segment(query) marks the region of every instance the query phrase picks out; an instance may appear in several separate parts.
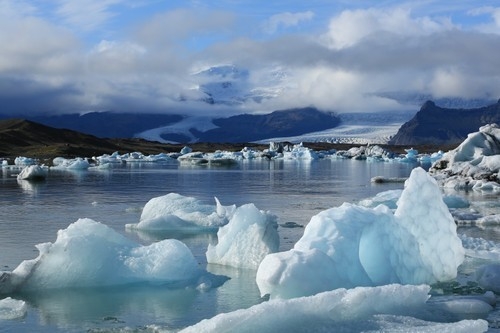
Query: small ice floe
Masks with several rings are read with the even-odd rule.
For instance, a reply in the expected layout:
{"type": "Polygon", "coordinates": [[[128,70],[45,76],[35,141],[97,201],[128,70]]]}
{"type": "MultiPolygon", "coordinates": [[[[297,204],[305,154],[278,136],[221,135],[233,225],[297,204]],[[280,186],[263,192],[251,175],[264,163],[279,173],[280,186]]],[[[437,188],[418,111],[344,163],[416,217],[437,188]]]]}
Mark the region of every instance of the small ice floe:
{"type": "Polygon", "coordinates": [[[312,149],[306,147],[305,148],[301,142],[300,144],[294,145],[290,151],[283,151],[283,159],[286,159],[291,160],[289,159],[298,160],[315,160],[319,158],[318,154],[312,149]]]}
{"type": "Polygon", "coordinates": [[[14,163],[15,166],[19,166],[24,167],[24,166],[33,165],[37,164],[37,160],[33,158],[19,156],[15,158],[14,163]]]}
{"type": "Polygon", "coordinates": [[[86,170],[91,166],[87,159],[79,157],[71,159],[67,159],[62,157],[57,157],[53,159],[53,165],[50,169],[66,170],[64,169],[73,170],[86,170]]]}
{"type": "Polygon", "coordinates": [[[123,163],[123,160],[122,160],[120,155],[119,152],[115,152],[110,155],[108,154],[104,154],[100,156],[95,157],[91,158],[96,161],[99,165],[106,164],[116,164],[123,163]]]}
{"type": "Polygon", "coordinates": [[[0,299],[0,320],[10,320],[22,318],[26,315],[27,311],[27,305],[25,301],[19,300],[14,299],[10,297],[6,297],[8,298],[0,299]]]}
{"type": "Polygon", "coordinates": [[[390,177],[376,176],[371,178],[371,182],[374,183],[403,183],[405,182],[407,178],[403,177],[390,177]]]}
{"type": "MultiPolygon", "coordinates": [[[[392,284],[378,287],[359,287],[352,289],[338,289],[317,294],[313,296],[290,299],[275,299],[255,305],[249,308],[221,314],[200,322],[181,331],[182,333],[237,332],[360,332],[368,331],[375,332],[443,332],[466,333],[487,332],[488,322],[482,319],[484,310],[490,305],[483,302],[477,304],[473,301],[453,302],[453,300],[437,305],[428,303],[430,287],[423,285],[417,286],[392,284]],[[437,308],[443,316],[457,318],[454,322],[443,323],[434,312],[437,308]],[[478,311],[480,316],[475,316],[465,313],[461,317],[461,311],[468,308],[478,311]]],[[[302,283],[311,283],[303,279],[302,283]]]]}
{"type": "Polygon", "coordinates": [[[189,287],[196,288],[202,283],[205,289],[209,286],[216,287],[228,279],[211,274],[199,267],[198,263],[189,249],[184,243],[174,239],[168,239],[153,243],[147,246],[140,245],[118,233],[105,225],[90,219],[80,219],[63,230],[58,230],[56,242],[38,244],[39,256],[35,259],[23,261],[13,272],[3,274],[0,280],[0,293],[23,292],[28,292],[52,289],[115,286],[131,284],[143,284],[165,288],[180,288],[189,287]]]}
{"type": "Polygon", "coordinates": [[[243,268],[256,269],[264,257],[269,254],[277,251],[279,247],[279,236],[277,230],[277,217],[268,212],[257,209],[254,204],[247,204],[237,208],[228,223],[217,231],[218,241],[216,245],[209,244],[206,254],[207,263],[231,266],[239,268],[243,268]]]}
{"type": "Polygon", "coordinates": [[[166,195],[150,199],[144,207],[138,224],[127,224],[125,228],[149,231],[196,231],[200,232],[209,231],[215,231],[221,226],[226,225],[236,209],[236,205],[228,206],[222,206],[217,198],[215,198],[215,205],[210,205],[204,204],[196,198],[184,196],[176,193],[170,193],[166,195]]]}
{"type": "Polygon", "coordinates": [[[38,165],[29,165],[25,167],[21,170],[21,171],[17,176],[17,180],[24,180],[37,181],[46,179],[47,175],[48,175],[48,171],[46,167],[38,165]]]}
{"type": "Polygon", "coordinates": [[[487,264],[478,268],[476,272],[476,279],[479,286],[486,290],[490,290],[497,294],[500,294],[500,264],[487,264]]]}
{"type": "Polygon", "coordinates": [[[188,165],[211,166],[228,166],[236,164],[242,158],[240,154],[234,153],[217,151],[213,153],[191,152],[178,157],[177,160],[183,165],[188,165]]]}
{"type": "Polygon", "coordinates": [[[374,286],[392,283],[415,284],[429,284],[456,278],[458,266],[464,261],[464,251],[461,240],[457,235],[455,222],[442,198],[441,192],[435,180],[421,168],[416,168],[412,172],[397,203],[397,208],[394,213],[386,205],[380,205],[372,209],[347,203],[341,206],[324,211],[312,217],[303,234],[292,250],[271,254],[265,257],[258,269],[256,279],[261,295],[270,294],[272,298],[287,298],[311,295],[322,291],[360,286],[374,286]]]}
{"type": "Polygon", "coordinates": [[[287,228],[304,228],[304,226],[295,222],[288,221],[290,222],[287,222],[279,224],[280,227],[287,228]]]}

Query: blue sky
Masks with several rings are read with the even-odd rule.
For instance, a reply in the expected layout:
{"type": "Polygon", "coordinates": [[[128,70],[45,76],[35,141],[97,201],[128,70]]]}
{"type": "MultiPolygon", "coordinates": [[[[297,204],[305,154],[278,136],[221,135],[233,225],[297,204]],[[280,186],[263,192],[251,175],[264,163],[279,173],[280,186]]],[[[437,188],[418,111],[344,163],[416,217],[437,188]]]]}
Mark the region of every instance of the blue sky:
{"type": "Polygon", "coordinates": [[[326,110],[344,112],[390,110],[409,108],[396,99],[386,97],[401,94],[421,94],[435,98],[450,97],[499,99],[500,92],[500,4],[496,1],[449,0],[395,1],[338,0],[284,1],[217,0],[211,1],[108,0],[0,0],[0,100],[3,113],[122,111],[217,113],[263,112],[292,107],[313,106],[326,110]],[[249,71],[250,75],[239,87],[246,92],[264,91],[266,98],[247,101],[227,107],[208,106],[200,101],[205,96],[199,87],[209,79],[192,74],[209,67],[224,64],[231,64],[249,71]]]}

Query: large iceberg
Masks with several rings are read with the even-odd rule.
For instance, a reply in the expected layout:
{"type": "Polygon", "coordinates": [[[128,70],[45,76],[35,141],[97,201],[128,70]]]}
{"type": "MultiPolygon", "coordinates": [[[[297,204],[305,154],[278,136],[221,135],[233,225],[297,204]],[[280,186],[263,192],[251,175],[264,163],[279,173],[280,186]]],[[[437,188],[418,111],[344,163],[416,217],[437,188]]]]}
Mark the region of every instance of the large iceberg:
{"type": "Polygon", "coordinates": [[[467,307],[472,310],[489,306],[484,301],[475,302],[461,300],[454,303],[444,302],[440,306],[427,302],[428,298],[429,287],[424,285],[417,286],[387,285],[373,288],[361,287],[347,290],[343,288],[318,294],[313,296],[297,298],[286,300],[276,299],[256,305],[248,309],[244,309],[218,315],[210,319],[204,320],[181,331],[183,333],[233,332],[450,332],[459,333],[486,332],[488,328],[488,322],[482,319],[472,320],[461,320],[460,315],[457,322],[451,323],[439,323],[437,313],[446,314],[455,314],[458,307],[467,307]]]}
{"type": "Polygon", "coordinates": [[[136,229],[148,231],[177,231],[181,230],[188,231],[215,231],[221,226],[226,225],[237,207],[233,206],[222,206],[217,198],[215,198],[216,205],[210,205],[204,204],[196,198],[184,196],[176,193],[170,193],[163,196],[152,198],[144,207],[138,224],[127,224],[126,227],[130,229],[136,229]]]}
{"type": "Polygon", "coordinates": [[[154,243],[148,246],[143,246],[128,239],[105,225],[90,219],[80,219],[63,230],[58,230],[56,242],[38,244],[39,256],[31,260],[25,260],[13,272],[3,272],[0,278],[0,293],[7,293],[17,291],[30,291],[63,288],[98,287],[142,283],[165,286],[174,288],[188,286],[207,288],[221,283],[223,278],[211,274],[201,269],[191,252],[185,244],[177,240],[169,239],[154,243]]]}
{"type": "Polygon", "coordinates": [[[266,255],[277,251],[279,247],[279,236],[277,232],[277,217],[267,212],[258,210],[254,204],[247,204],[237,208],[228,224],[220,228],[217,234],[218,238],[218,245],[209,244],[206,254],[207,262],[241,268],[257,269],[261,261],[266,255]]]}
{"type": "Polygon", "coordinates": [[[496,124],[490,124],[481,127],[478,132],[471,133],[457,148],[448,152],[443,155],[442,159],[433,164],[429,171],[437,179],[446,187],[452,187],[456,189],[481,189],[483,183],[489,183],[489,188],[500,191],[499,179],[500,165],[500,127],[496,124]]]}
{"type": "Polygon", "coordinates": [[[346,203],[339,207],[328,209],[314,216],[306,227],[302,237],[290,251],[271,254],[265,257],[258,268],[256,280],[262,295],[270,294],[272,298],[287,298],[311,295],[323,291],[361,286],[374,286],[394,283],[411,284],[430,284],[455,278],[457,274],[457,269],[464,259],[464,250],[456,232],[456,227],[453,218],[443,200],[437,182],[421,168],[416,168],[412,172],[397,203],[397,208],[394,213],[383,204],[372,209],[352,204],[346,203]]]}

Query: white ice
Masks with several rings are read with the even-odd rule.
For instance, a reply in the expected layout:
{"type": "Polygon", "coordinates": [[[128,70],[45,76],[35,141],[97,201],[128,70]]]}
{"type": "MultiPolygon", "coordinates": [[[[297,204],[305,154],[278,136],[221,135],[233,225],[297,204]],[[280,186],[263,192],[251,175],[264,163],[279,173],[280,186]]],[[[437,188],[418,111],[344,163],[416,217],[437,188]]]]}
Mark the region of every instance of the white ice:
{"type": "Polygon", "coordinates": [[[219,242],[215,245],[209,244],[206,254],[207,262],[215,264],[226,265],[241,268],[257,269],[259,264],[266,255],[277,251],[279,247],[279,236],[277,230],[277,217],[268,212],[257,209],[254,204],[247,204],[237,208],[230,220],[228,224],[220,228],[217,234],[219,242]]]}
{"type": "Polygon", "coordinates": [[[12,299],[11,296],[0,300],[0,324],[2,320],[10,320],[17,319],[21,318],[25,316],[27,312],[27,303],[21,300],[12,299]]]}
{"type": "Polygon", "coordinates": [[[50,168],[53,169],[60,169],[81,170],[85,170],[89,168],[91,166],[87,159],[79,157],[71,159],[69,159],[61,157],[57,157],[53,159],[53,167],[50,168]]]}
{"type": "Polygon", "coordinates": [[[206,287],[220,283],[220,277],[214,276],[199,268],[198,264],[188,247],[180,241],[172,239],[163,240],[147,246],[143,246],[132,241],[103,224],[89,219],[80,219],[63,230],[58,230],[56,242],[38,244],[39,256],[31,260],[25,260],[12,273],[3,273],[0,285],[0,293],[16,291],[28,291],[74,287],[97,287],[129,284],[134,283],[145,283],[170,287],[198,286],[202,284],[206,287]]]}
{"type": "Polygon", "coordinates": [[[130,229],[136,229],[152,231],[167,231],[172,230],[213,231],[217,230],[220,226],[226,225],[237,207],[233,206],[222,206],[219,201],[215,198],[216,205],[210,205],[204,204],[196,198],[184,196],[176,193],[170,193],[163,196],[152,198],[144,207],[138,224],[127,224],[126,227],[130,229]]]}
{"type": "Polygon", "coordinates": [[[25,167],[24,167],[18,175],[16,180],[42,180],[46,178],[48,174],[48,169],[45,167],[38,165],[29,165],[25,167]]]}
{"type": "Polygon", "coordinates": [[[329,209],[314,216],[304,230],[304,234],[290,251],[271,254],[265,257],[258,269],[256,279],[261,295],[269,294],[273,298],[287,298],[311,295],[319,292],[343,287],[348,288],[359,286],[374,286],[392,283],[415,284],[430,284],[455,278],[457,274],[457,269],[464,259],[464,250],[456,232],[456,226],[450,213],[442,198],[436,181],[420,168],[416,168],[412,172],[397,203],[397,208],[394,213],[383,204],[372,209],[347,203],[339,207],[329,209]]]}
{"type": "Polygon", "coordinates": [[[25,166],[37,164],[37,163],[36,159],[28,157],[20,156],[19,156],[15,158],[14,163],[17,166],[25,166]]]}
{"type": "Polygon", "coordinates": [[[220,314],[210,319],[204,320],[181,331],[183,333],[234,332],[354,332],[433,332],[437,333],[446,332],[463,333],[486,332],[489,324],[483,319],[469,320],[460,320],[460,310],[467,307],[471,310],[481,311],[489,305],[484,302],[475,302],[465,301],[453,303],[443,303],[441,307],[427,303],[430,287],[423,285],[417,286],[393,284],[379,287],[360,287],[353,289],[338,289],[307,297],[296,298],[288,300],[276,299],[256,305],[248,309],[243,309],[228,313],[220,314]],[[440,320],[435,313],[438,308],[442,314],[452,314],[458,317],[458,321],[451,323],[436,322],[440,320]]]}
{"type": "Polygon", "coordinates": [[[490,124],[481,127],[478,132],[470,133],[466,139],[455,149],[444,154],[442,159],[431,166],[430,172],[441,182],[444,187],[459,189],[481,189],[482,185],[474,186],[478,183],[484,184],[496,179],[496,186],[489,184],[492,189],[498,188],[498,183],[500,168],[500,127],[496,124],[490,124]]]}

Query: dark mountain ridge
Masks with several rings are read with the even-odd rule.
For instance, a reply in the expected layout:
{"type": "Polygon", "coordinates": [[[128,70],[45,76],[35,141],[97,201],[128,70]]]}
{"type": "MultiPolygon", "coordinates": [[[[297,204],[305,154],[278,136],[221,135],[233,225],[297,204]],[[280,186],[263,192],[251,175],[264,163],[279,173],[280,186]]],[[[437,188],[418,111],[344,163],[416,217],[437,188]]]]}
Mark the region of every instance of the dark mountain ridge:
{"type": "Polygon", "coordinates": [[[402,125],[395,136],[388,143],[394,145],[444,144],[449,145],[458,144],[464,140],[469,133],[476,132],[482,126],[491,123],[500,123],[500,100],[496,103],[488,106],[470,109],[455,109],[439,107],[432,101],[426,101],[412,119],[402,125]]]}
{"type": "Polygon", "coordinates": [[[225,142],[230,143],[252,142],[272,137],[287,136],[294,136],[335,127],[340,124],[340,119],[335,114],[323,112],[313,107],[275,111],[268,114],[243,114],[225,118],[216,118],[211,121],[218,127],[203,132],[193,127],[185,130],[176,128],[176,124],[186,117],[176,114],[129,113],[111,112],[92,112],[84,114],[44,115],[27,116],[22,118],[55,128],[69,129],[101,138],[133,138],[142,132],[163,127],[170,128],[163,131],[160,136],[164,141],[183,143],[202,142],[221,143],[225,142]]]}
{"type": "Polygon", "coordinates": [[[271,113],[261,115],[243,114],[225,118],[214,119],[213,122],[218,127],[204,132],[193,130],[190,131],[197,137],[199,142],[251,142],[273,137],[281,137],[294,136],[335,127],[340,124],[340,118],[332,113],[325,113],[315,108],[309,107],[277,111],[271,113]]]}

